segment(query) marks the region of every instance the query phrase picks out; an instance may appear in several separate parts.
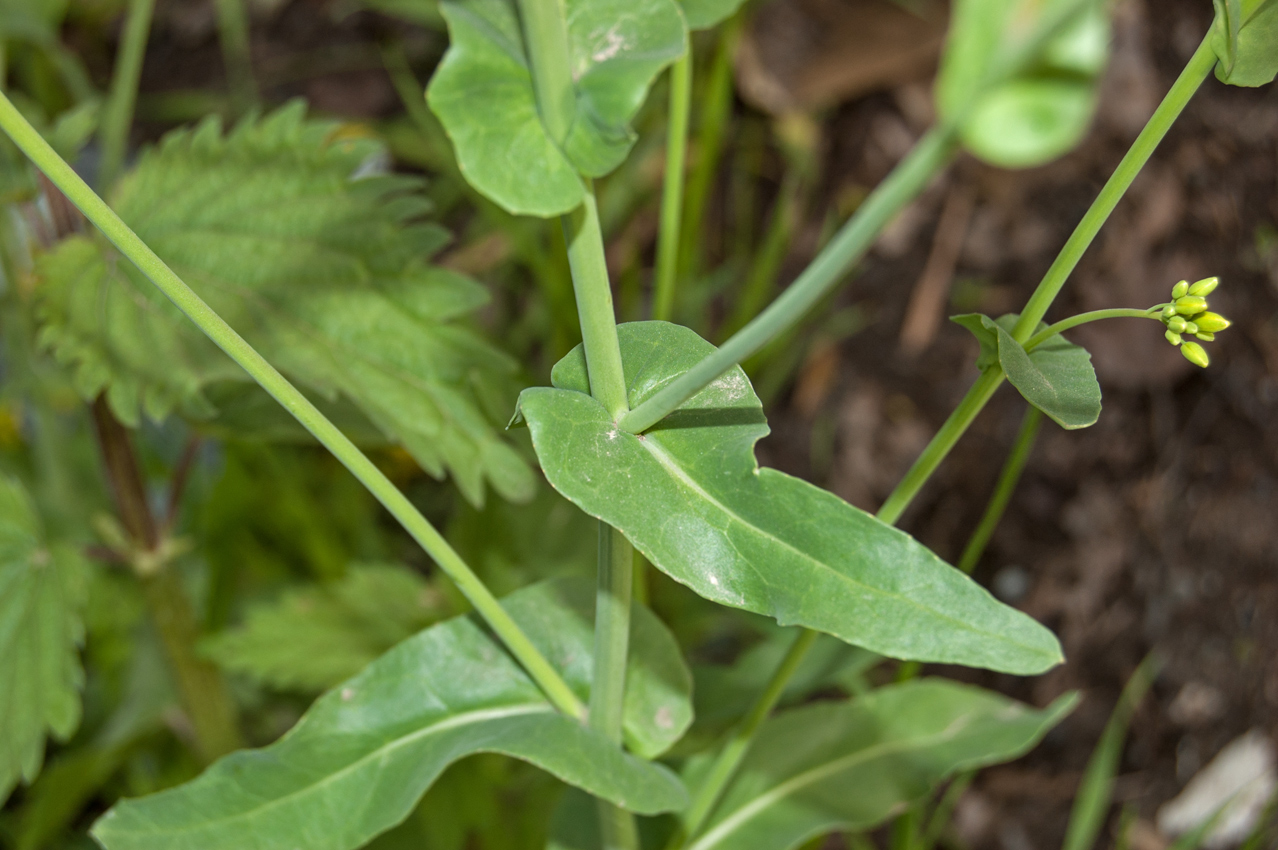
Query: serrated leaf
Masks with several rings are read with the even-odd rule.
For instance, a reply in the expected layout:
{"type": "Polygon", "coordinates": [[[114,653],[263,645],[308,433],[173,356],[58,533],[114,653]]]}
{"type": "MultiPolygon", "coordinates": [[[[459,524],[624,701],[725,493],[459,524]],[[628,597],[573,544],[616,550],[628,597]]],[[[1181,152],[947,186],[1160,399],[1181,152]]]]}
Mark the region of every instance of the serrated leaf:
{"type": "Polygon", "coordinates": [[[1097,100],[1096,84],[1108,56],[1110,26],[1105,5],[1089,0],[961,0],[956,5],[936,87],[938,111],[944,119],[961,120],[960,136],[965,147],[976,156],[999,167],[1022,168],[1043,164],[1066,153],[1080,141],[1088,128],[1097,100]],[[1024,68],[1010,78],[993,78],[1012,57],[1039,38],[1045,26],[1060,14],[1074,14],[1071,22],[1049,40],[1024,68]]]}
{"type": "MultiPolygon", "coordinates": [[[[170,134],[123,180],[111,201],[120,216],[216,310],[288,376],[328,398],[346,397],[435,477],[450,474],[469,501],[482,504],[486,482],[510,499],[531,496],[532,474],[485,413],[479,397],[487,382],[512,376],[516,364],[458,320],[487,300],[482,288],[459,275],[424,263],[448,239],[443,230],[420,219],[428,205],[414,179],[375,173],[380,148],[369,139],[343,138],[333,123],[306,120],[298,103],[223,135],[216,120],[170,134]]],[[[73,368],[77,387],[86,398],[104,391],[116,415],[129,424],[178,411],[202,419],[216,413],[204,391],[216,382],[246,380],[242,372],[191,325],[140,273],[101,240],[73,236],[40,261],[41,340],[73,368]]]]}
{"type": "Polygon", "coordinates": [[[674,0],[565,0],[572,73],[576,91],[575,116],[564,140],[552,138],[540,118],[515,0],[453,0],[441,3],[452,41],[427,90],[428,102],[452,139],[461,171],[474,188],[510,212],[548,217],[568,212],[580,204],[586,190],[580,176],[600,177],[615,169],[627,155],[636,138],[630,124],[658,71],[684,54],[686,34],[682,15],[674,0]]]}
{"type": "Polygon", "coordinates": [[[392,565],[352,564],[343,580],[327,585],[313,585],[285,593],[279,601],[251,608],[243,625],[202,641],[202,652],[227,670],[242,673],[278,689],[312,691],[327,689],[354,675],[387,650],[440,618],[443,601],[423,578],[407,568],[392,565]]]}
{"type": "Polygon", "coordinates": [[[1101,412],[1102,395],[1088,351],[1056,334],[1029,353],[1009,333],[1018,318],[1018,314],[1008,314],[996,320],[980,314],[965,314],[951,319],[976,335],[982,348],[977,364],[982,370],[996,358],[1009,379],[1025,399],[1067,430],[1084,428],[1095,424],[1101,412]]]}
{"type": "Polygon", "coordinates": [[[680,0],[680,4],[684,14],[689,29],[696,31],[710,28],[733,16],[745,0],[680,0]]]}
{"type": "MultiPolygon", "coordinates": [[[[738,772],[701,834],[686,846],[692,850],[788,850],[813,837],[836,830],[870,829],[925,796],[938,783],[956,771],[1012,760],[1030,749],[1076,705],[1077,694],[1064,695],[1044,710],[1036,710],[995,693],[942,679],[926,679],[884,687],[847,702],[822,702],[778,714],[763,726],[738,772]]],[[[692,788],[709,767],[710,758],[703,756],[691,761],[684,773],[692,788]]]]}
{"type": "MultiPolygon", "coordinates": [[[[537,765],[565,782],[634,811],[648,814],[677,809],[687,802],[682,784],[666,768],[629,756],[578,721],[556,712],[528,677],[472,618],[461,617],[438,624],[399,644],[352,679],[321,697],[283,739],[261,750],[239,752],[223,758],[190,783],[149,797],[119,803],[93,826],[93,835],[108,850],[291,850],[352,850],[406,818],[428,787],[451,762],[475,752],[503,753],[537,765]]],[[[521,592],[536,605],[556,597],[542,587],[521,592]]],[[[518,593],[505,601],[516,621],[524,617],[518,593]]],[[[538,621],[523,623],[536,633],[538,621]]],[[[577,649],[588,656],[589,645],[577,649]]]]}
{"type": "MultiPolygon", "coordinates": [[[[588,513],[621,530],[654,565],[707,599],[833,634],[846,641],[889,656],[982,667],[1023,674],[1042,672],[1061,661],[1059,644],[1051,633],[1027,616],[999,602],[908,535],[804,481],[756,465],[752,446],[769,431],[760,403],[742,369],[734,367],[642,437],[620,431],[600,404],[589,396],[584,357],[580,346],[557,364],[551,376],[555,387],[526,389],[519,400],[544,472],[553,486],[588,513]]],[[[619,326],[623,364],[632,408],[715,349],[689,329],[659,322],[640,322],[619,326]]]]}
{"type": "Polygon", "coordinates": [[[1218,59],[1216,77],[1229,85],[1252,87],[1265,85],[1273,81],[1278,74],[1278,0],[1214,0],[1216,14],[1212,34],[1212,47],[1218,59]]]}
{"type": "Polygon", "coordinates": [[[68,547],[52,546],[44,538],[40,520],[27,493],[17,480],[0,474],[0,803],[6,799],[19,780],[30,783],[41,770],[46,734],[65,741],[78,726],[81,714],[80,691],[84,680],[78,652],[84,631],[80,614],[85,588],[84,563],[76,551],[68,547]]]}

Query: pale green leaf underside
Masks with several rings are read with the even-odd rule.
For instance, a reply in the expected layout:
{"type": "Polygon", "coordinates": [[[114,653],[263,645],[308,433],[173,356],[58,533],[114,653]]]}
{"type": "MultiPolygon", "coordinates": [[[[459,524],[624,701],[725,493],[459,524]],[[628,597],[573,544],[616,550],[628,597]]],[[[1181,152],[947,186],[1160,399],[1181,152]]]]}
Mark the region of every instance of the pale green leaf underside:
{"type": "Polygon", "coordinates": [[[600,177],[618,167],[636,139],[630,124],[657,73],[684,53],[686,36],[682,15],[673,0],[566,0],[572,72],[577,94],[575,116],[564,140],[552,139],[541,121],[514,0],[453,0],[441,4],[452,41],[430,84],[427,95],[431,107],[452,139],[461,171],[477,190],[512,213],[545,216],[564,214],[581,203],[586,188],[579,175],[600,177]]]}
{"type": "Polygon", "coordinates": [[[1096,106],[1096,83],[1107,59],[1110,27],[1105,8],[1092,0],[960,0],[953,13],[949,37],[938,77],[937,92],[938,110],[945,118],[963,117],[959,133],[966,148],[980,158],[999,167],[1022,168],[1043,164],[1070,151],[1084,136],[1096,106]],[[1038,26],[1052,11],[1071,7],[1088,9],[1049,42],[1039,57],[1021,74],[988,88],[986,75],[1032,37],[1038,26]]]}
{"type": "MultiPolygon", "coordinates": [[[[648,433],[638,437],[618,429],[601,406],[588,395],[584,360],[579,347],[556,366],[551,378],[557,388],[526,389],[519,399],[542,467],[553,486],[582,509],[621,530],[656,566],[709,600],[833,634],[846,641],[892,657],[961,664],[1023,674],[1039,673],[1062,661],[1055,636],[1032,619],[1000,602],[910,537],[809,483],[756,465],[752,447],[768,430],[759,401],[739,367],[729,371],[648,433]]],[[[644,321],[618,327],[631,407],[705,357],[714,348],[686,327],[644,321]]]]}
{"type": "MultiPolygon", "coordinates": [[[[682,784],[666,768],[627,755],[581,723],[554,711],[533,683],[474,620],[465,616],[436,625],[396,646],[355,677],[320,698],[289,733],[270,747],[227,755],[190,783],[149,797],[120,802],[94,825],[93,836],[109,850],[354,850],[407,816],[423,793],[450,763],[476,751],[501,753],[531,762],[565,781],[631,810],[649,814],[677,809],[687,802],[682,784]]],[[[564,587],[548,582],[507,597],[506,607],[536,641],[545,642],[544,623],[527,610],[557,604],[564,587]]],[[[548,653],[552,661],[563,661],[563,643],[548,653]]],[[[588,657],[589,644],[571,650],[588,657]]]]}
{"type": "Polygon", "coordinates": [[[1102,406],[1102,395],[1088,351],[1056,335],[1028,352],[1008,333],[1019,317],[1014,313],[995,319],[979,314],[964,314],[951,319],[972,332],[981,343],[982,353],[977,365],[982,369],[996,357],[1012,384],[1024,398],[1064,428],[1070,430],[1089,427],[1098,421],[1102,406]]]}
{"type": "MultiPolygon", "coordinates": [[[[1029,750],[1077,704],[1077,694],[1065,695],[1044,710],[1035,710],[995,693],[941,679],[925,679],[879,689],[850,701],[824,702],[785,712],[766,722],[703,832],[688,845],[688,850],[788,850],[815,836],[837,830],[870,829],[928,793],[935,785],[954,772],[1014,759],[1029,750]]],[[[702,756],[692,762],[684,773],[693,785],[709,765],[702,756]]]]}
{"type": "Polygon", "coordinates": [[[1278,0],[1215,0],[1217,14],[1212,36],[1212,46],[1219,60],[1216,69],[1216,75],[1221,81],[1231,85],[1253,87],[1265,85],[1273,81],[1278,74],[1278,0]]]}
{"type": "MultiPolygon", "coordinates": [[[[531,496],[533,480],[525,464],[494,427],[480,402],[485,390],[510,379],[515,367],[511,360],[458,320],[487,300],[482,288],[460,276],[424,263],[448,238],[440,228],[420,221],[428,205],[412,179],[386,175],[356,176],[380,150],[367,140],[336,140],[334,124],[305,120],[299,104],[224,136],[215,122],[171,134],[126,177],[112,200],[117,212],[204,299],[288,376],[326,397],[346,396],[389,438],[403,444],[432,476],[450,474],[470,502],[483,502],[485,481],[512,500],[531,496]]],[[[126,261],[100,240],[73,236],[39,262],[42,341],[74,369],[75,384],[86,398],[104,391],[114,411],[125,423],[136,424],[143,413],[158,420],[175,410],[203,419],[216,414],[204,391],[216,382],[247,378],[126,261]]]]}
{"type": "Polygon", "coordinates": [[[19,781],[32,782],[42,767],[46,734],[65,740],[78,726],[81,714],[80,691],[84,679],[78,653],[83,631],[80,615],[84,592],[84,565],[74,549],[48,546],[42,537],[41,524],[23,487],[16,480],[0,474],[0,804],[19,781]]]}

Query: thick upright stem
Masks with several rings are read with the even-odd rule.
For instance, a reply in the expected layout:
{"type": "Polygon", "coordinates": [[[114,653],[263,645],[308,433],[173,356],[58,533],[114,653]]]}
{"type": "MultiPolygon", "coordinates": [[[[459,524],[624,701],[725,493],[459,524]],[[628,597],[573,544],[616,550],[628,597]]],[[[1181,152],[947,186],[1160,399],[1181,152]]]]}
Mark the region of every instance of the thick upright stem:
{"type": "Polygon", "coordinates": [[[563,217],[563,225],[582,335],[592,395],[606,408],[614,419],[624,416],[629,409],[603,241],[595,196],[592,187],[580,207],[563,217]]]}
{"type": "Polygon", "coordinates": [[[132,122],[142,66],[156,0],[130,0],[126,15],[126,20],[116,60],[109,94],[102,119],[101,130],[102,155],[98,184],[104,191],[110,188],[122,168],[132,122]]]}
{"type": "Polygon", "coordinates": [[[1189,101],[1215,66],[1216,58],[1210,43],[1211,37],[1209,32],[1115,170],[1051,266],[1024,309],[1012,333],[1017,340],[1023,343],[1031,336],[1090,244],[1189,101]]]}
{"type": "Polygon", "coordinates": [[[387,476],[299,391],[197,295],[110,209],[58,155],[0,91],[0,127],[101,232],[205,334],[252,377],[364,485],[449,576],[557,708],[574,717],[584,716],[584,706],[552,665],[542,655],[467,564],[387,476]]]}
{"type": "MultiPolygon", "coordinates": [[[[195,648],[200,636],[199,621],[170,563],[151,561],[152,571],[139,577],[143,585],[148,608],[161,640],[183,710],[191,723],[195,747],[205,764],[244,745],[238,727],[235,707],[220,671],[209,662],[198,657],[195,648]]],[[[155,555],[162,545],[158,525],[151,510],[129,432],[112,414],[105,400],[101,397],[92,404],[92,414],[108,482],[121,520],[134,546],[144,555],[155,555]]]]}
{"type": "Polygon", "coordinates": [[[692,84],[693,60],[690,50],[672,66],[670,73],[669,112],[667,131],[666,159],[657,251],[656,281],[653,314],[654,319],[669,322],[672,318],[680,249],[681,217],[684,200],[684,183],[692,84]]]}
{"type": "MultiPolygon", "coordinates": [[[[620,746],[623,736],[624,702],[633,582],[632,566],[634,559],[633,547],[619,531],[601,522],[599,526],[599,547],[593,659],[594,669],[589,708],[589,725],[620,746]]],[[[605,800],[597,800],[603,850],[626,850],[639,846],[633,816],[605,800]]]]}
{"type": "Polygon", "coordinates": [[[620,426],[634,433],[642,432],[677,408],[708,384],[794,324],[846,275],[851,266],[863,256],[886,224],[927,186],[935,175],[950,161],[956,149],[955,133],[942,129],[929,132],[871,195],[820,254],[782,295],[713,353],[648,399],[624,417],[620,426]]]}
{"type": "Polygon", "coordinates": [[[566,137],[575,113],[575,93],[571,71],[571,59],[565,9],[563,0],[519,0],[519,7],[540,115],[552,138],[561,143],[566,137]]]}
{"type": "Polygon", "coordinates": [[[253,108],[258,100],[258,92],[252,66],[250,24],[245,0],[216,0],[219,39],[227,81],[235,114],[241,115],[253,108]]]}

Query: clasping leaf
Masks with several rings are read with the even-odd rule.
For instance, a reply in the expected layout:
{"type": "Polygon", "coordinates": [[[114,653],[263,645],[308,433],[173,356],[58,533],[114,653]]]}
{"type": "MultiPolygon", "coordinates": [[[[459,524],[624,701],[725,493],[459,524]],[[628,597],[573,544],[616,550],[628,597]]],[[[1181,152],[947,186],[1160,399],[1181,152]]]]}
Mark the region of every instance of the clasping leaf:
{"type": "Polygon", "coordinates": [[[1278,0],[1213,0],[1216,12],[1211,39],[1211,45],[1218,59],[1216,75],[1221,81],[1231,85],[1253,87],[1268,84],[1278,76],[1278,0]]]}
{"type": "MultiPolygon", "coordinates": [[[[648,432],[639,436],[622,431],[599,403],[589,396],[584,358],[579,348],[560,361],[552,373],[553,388],[526,389],[519,400],[544,472],[553,486],[582,509],[621,530],[657,567],[708,599],[833,634],[846,641],[892,657],[962,664],[1024,674],[1041,672],[1062,660],[1054,635],[1027,616],[994,600],[986,591],[909,536],[808,482],[756,465],[752,447],[768,430],[760,402],[741,368],[732,369],[648,432]]],[[[659,322],[623,324],[618,328],[630,403],[634,407],[715,349],[687,328],[659,322]]]]}
{"type": "Polygon", "coordinates": [[[1018,319],[1017,314],[1008,314],[996,320],[980,314],[964,314],[952,317],[953,321],[968,329],[980,342],[981,352],[976,365],[983,370],[997,360],[1011,382],[1024,398],[1068,431],[1095,425],[1101,410],[1101,391],[1087,351],[1056,334],[1029,352],[1011,336],[1010,331],[1018,319]]]}

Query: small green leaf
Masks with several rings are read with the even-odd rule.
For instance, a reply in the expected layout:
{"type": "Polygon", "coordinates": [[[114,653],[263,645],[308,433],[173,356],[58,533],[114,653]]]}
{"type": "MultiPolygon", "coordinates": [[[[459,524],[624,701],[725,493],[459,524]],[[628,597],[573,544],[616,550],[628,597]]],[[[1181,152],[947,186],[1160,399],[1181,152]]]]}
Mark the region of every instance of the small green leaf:
{"type": "MultiPolygon", "coordinates": [[[[832,831],[869,829],[927,795],[935,785],[954,772],[1017,758],[1035,745],[1077,703],[1077,694],[1064,695],[1043,711],[1035,710],[995,693],[941,679],[927,679],[881,688],[849,702],[824,702],[785,712],[766,722],[703,832],[687,845],[688,850],[789,850],[806,840],[832,831]]],[[[690,762],[684,776],[693,785],[711,764],[704,755],[690,762]]]]}
{"type": "MultiPolygon", "coordinates": [[[[469,501],[482,504],[486,483],[514,501],[531,496],[534,481],[526,464],[498,432],[481,402],[494,381],[509,381],[517,365],[460,320],[488,298],[475,282],[424,262],[449,238],[442,229],[421,219],[430,206],[413,178],[376,173],[382,149],[369,139],[343,138],[333,123],[304,120],[304,107],[294,104],[224,135],[216,121],[170,134],[121,183],[112,201],[120,216],[222,316],[288,376],[329,399],[347,398],[388,437],[404,445],[422,467],[436,478],[449,474],[469,501]]],[[[104,391],[115,413],[125,424],[136,425],[144,414],[157,421],[175,410],[203,420],[217,413],[205,391],[216,383],[245,382],[246,376],[104,240],[73,236],[40,260],[38,299],[42,342],[73,369],[77,389],[88,399],[104,391]]]]}
{"type": "Polygon", "coordinates": [[[682,8],[689,29],[694,31],[708,29],[731,17],[743,4],[744,0],[681,0],[680,4],[682,8]]]}
{"type": "Polygon", "coordinates": [[[1088,128],[1097,101],[1096,84],[1108,56],[1109,21],[1104,5],[1090,0],[960,0],[956,6],[937,84],[938,111],[946,119],[961,120],[960,134],[965,147],[978,157],[999,167],[1022,168],[1043,164],[1066,153],[1080,141],[1088,128]],[[1041,38],[1045,28],[1062,15],[1072,16],[1069,23],[1049,40],[1019,73],[1009,78],[998,76],[1015,55],[1041,38]]]}
{"type": "Polygon", "coordinates": [[[23,486],[15,479],[0,474],[0,803],[6,799],[19,780],[30,783],[41,771],[46,734],[65,741],[78,726],[81,714],[80,690],[84,680],[78,652],[84,629],[80,615],[85,589],[84,562],[71,547],[52,546],[44,539],[41,523],[23,486]]]}
{"type": "Polygon", "coordinates": [[[980,314],[965,314],[951,318],[972,332],[982,346],[977,368],[985,369],[996,357],[1008,378],[1024,398],[1068,431],[1088,427],[1098,420],[1101,410],[1101,391],[1087,351],[1056,334],[1029,353],[1008,333],[1018,320],[1018,314],[1008,314],[996,320],[980,314]]]}
{"type": "Polygon", "coordinates": [[[616,168],[627,155],[636,137],[630,125],[657,73],[682,55],[687,44],[683,18],[674,0],[566,0],[571,67],[576,88],[576,113],[565,140],[552,139],[541,120],[514,0],[453,0],[440,4],[450,32],[451,43],[430,84],[426,97],[454,144],[461,171],[477,190],[512,213],[547,217],[568,212],[580,204],[586,191],[580,176],[601,177],[616,168]]]}
{"type": "MultiPolygon", "coordinates": [[[[846,641],[893,657],[963,664],[1023,674],[1042,672],[1061,661],[1059,643],[1042,625],[1003,604],[909,536],[804,481],[756,465],[752,446],[769,431],[758,399],[740,368],[731,370],[641,437],[621,431],[600,404],[588,395],[584,357],[579,347],[558,363],[551,376],[556,388],[526,389],[519,400],[543,469],[553,486],[588,513],[620,529],[656,566],[709,600],[833,634],[846,641]]],[[[658,321],[619,326],[623,362],[632,408],[715,349],[691,330],[658,321]]]]}
{"type": "Polygon", "coordinates": [[[341,581],[325,585],[311,585],[284,594],[280,601],[251,608],[243,625],[204,640],[201,651],[227,670],[242,673],[274,688],[315,692],[329,688],[354,675],[390,648],[440,618],[443,599],[422,577],[407,568],[391,565],[352,565],[341,581]]]}
{"type": "Polygon", "coordinates": [[[1273,81],[1278,74],[1278,0],[1214,0],[1216,11],[1211,43],[1219,61],[1216,67],[1216,75],[1221,81],[1231,85],[1253,87],[1265,85],[1273,81]]]}
{"type": "MultiPolygon", "coordinates": [[[[218,761],[195,780],[166,792],[117,804],[93,826],[93,835],[108,850],[287,850],[353,850],[404,819],[443,770],[459,758],[475,752],[503,753],[533,763],[564,781],[630,810],[650,814],[677,809],[687,803],[683,784],[665,768],[628,755],[578,721],[556,712],[526,675],[472,618],[461,617],[436,625],[398,645],[358,675],[320,698],[289,733],[268,748],[235,753],[218,761]]],[[[538,639],[554,644],[549,657],[562,662],[577,629],[573,625],[567,636],[546,634],[544,617],[529,618],[527,610],[557,600],[557,589],[537,586],[505,600],[513,616],[538,639]]],[[[589,645],[578,642],[568,655],[572,662],[589,657],[589,645]]]]}

